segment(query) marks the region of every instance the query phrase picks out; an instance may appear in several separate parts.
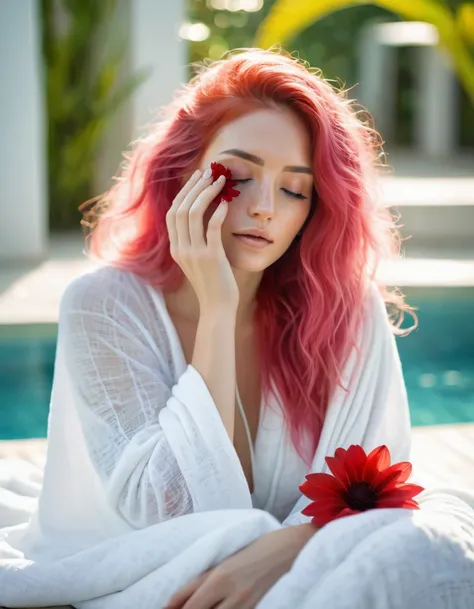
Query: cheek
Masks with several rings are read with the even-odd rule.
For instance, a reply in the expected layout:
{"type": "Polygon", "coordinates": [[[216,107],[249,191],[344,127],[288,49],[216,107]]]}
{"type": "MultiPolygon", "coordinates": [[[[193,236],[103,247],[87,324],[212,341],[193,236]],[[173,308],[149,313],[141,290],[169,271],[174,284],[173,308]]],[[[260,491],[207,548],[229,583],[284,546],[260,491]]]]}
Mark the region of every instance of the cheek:
{"type": "Polygon", "coordinates": [[[297,209],[293,209],[291,213],[288,214],[283,223],[284,229],[288,234],[292,237],[297,234],[304,224],[308,217],[310,212],[310,204],[304,204],[307,203],[303,201],[303,205],[297,209]]]}

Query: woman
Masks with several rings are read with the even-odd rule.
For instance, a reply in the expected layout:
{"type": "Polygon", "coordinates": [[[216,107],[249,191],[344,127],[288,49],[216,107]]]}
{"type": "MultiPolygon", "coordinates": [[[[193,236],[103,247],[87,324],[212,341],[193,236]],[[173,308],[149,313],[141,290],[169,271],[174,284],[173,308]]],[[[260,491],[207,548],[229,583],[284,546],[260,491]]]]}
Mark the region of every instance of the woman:
{"type": "MultiPolygon", "coordinates": [[[[325,468],[324,458],[344,443],[361,443],[367,450],[386,443],[395,462],[409,459],[410,421],[400,364],[384,303],[394,303],[400,312],[410,310],[400,295],[387,292],[374,278],[380,257],[397,252],[397,236],[388,210],[376,198],[377,143],[372,130],[361,122],[347,100],[318,75],[290,56],[255,49],[236,53],[201,70],[167,109],[163,118],[138,142],[118,182],[105,197],[90,237],[90,254],[101,266],[71,282],[61,302],[58,345],[50,415],[48,457],[38,509],[15,545],[26,558],[39,562],[58,561],[136,531],[210,511],[259,508],[286,525],[255,540],[216,567],[232,574],[215,598],[214,568],[191,580],[171,601],[168,589],[166,607],[253,607],[290,567],[316,529],[300,512],[305,503],[298,488],[307,472],[325,468]],[[231,171],[236,197],[223,203],[220,196],[232,183],[209,174],[213,162],[231,171]]],[[[81,601],[71,593],[70,604],[81,601]]]]}

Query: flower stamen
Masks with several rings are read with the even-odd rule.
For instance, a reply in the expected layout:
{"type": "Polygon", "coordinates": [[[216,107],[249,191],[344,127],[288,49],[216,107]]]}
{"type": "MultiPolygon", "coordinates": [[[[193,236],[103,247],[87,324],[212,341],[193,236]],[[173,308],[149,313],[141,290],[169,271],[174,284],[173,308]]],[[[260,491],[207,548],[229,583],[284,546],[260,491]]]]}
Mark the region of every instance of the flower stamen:
{"type": "Polygon", "coordinates": [[[371,486],[371,485],[365,482],[361,482],[352,484],[346,493],[344,499],[349,507],[354,510],[363,511],[375,508],[376,506],[378,495],[376,491],[371,486]]]}

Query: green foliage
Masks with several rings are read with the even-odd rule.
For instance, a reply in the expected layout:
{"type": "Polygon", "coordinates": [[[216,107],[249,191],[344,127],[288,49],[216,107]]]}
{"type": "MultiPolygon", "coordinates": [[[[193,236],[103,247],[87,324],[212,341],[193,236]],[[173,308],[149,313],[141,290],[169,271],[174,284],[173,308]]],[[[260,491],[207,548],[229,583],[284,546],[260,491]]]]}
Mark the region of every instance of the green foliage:
{"type": "MultiPolygon", "coordinates": [[[[232,12],[225,10],[216,10],[209,7],[207,0],[188,0],[188,20],[193,23],[197,22],[206,24],[210,29],[210,36],[206,40],[197,42],[191,41],[189,45],[189,58],[192,63],[208,59],[217,60],[228,50],[254,46],[255,37],[260,24],[270,11],[273,4],[273,0],[265,0],[262,10],[255,12],[248,12],[240,11],[232,12]]],[[[191,67],[189,75],[193,74],[191,67]]]]}
{"type": "MultiPolygon", "coordinates": [[[[363,28],[370,23],[401,20],[398,16],[382,7],[372,4],[367,0],[366,4],[349,8],[330,14],[315,22],[295,36],[285,48],[308,62],[312,65],[321,69],[325,77],[348,88],[355,87],[353,94],[357,98],[359,36],[363,28]]],[[[259,12],[251,13],[221,11],[210,8],[211,4],[206,0],[189,0],[189,21],[205,23],[210,29],[210,35],[207,40],[199,42],[190,42],[190,58],[192,62],[201,61],[206,58],[217,59],[228,49],[255,46],[259,27],[269,14],[275,4],[275,0],[265,0],[263,7],[259,12]]],[[[413,115],[417,101],[415,88],[416,76],[415,65],[413,61],[412,49],[400,49],[399,56],[398,97],[397,101],[398,113],[397,141],[392,144],[409,145],[412,140],[413,115]]],[[[474,146],[474,109],[465,91],[460,86],[460,146],[474,146]]],[[[470,4],[474,5],[474,0],[438,0],[440,4],[449,6],[453,13],[457,13],[461,5],[470,4]]]]}
{"type": "Polygon", "coordinates": [[[79,205],[92,197],[96,156],[106,130],[116,112],[148,75],[145,71],[133,75],[124,82],[120,82],[120,69],[126,50],[126,41],[118,39],[106,40],[113,33],[107,30],[115,10],[116,0],[41,0],[42,34],[48,127],[48,159],[49,223],[51,229],[67,229],[79,226],[81,215],[78,210],[79,205]],[[109,42],[110,50],[104,54],[104,42],[109,42]]]}

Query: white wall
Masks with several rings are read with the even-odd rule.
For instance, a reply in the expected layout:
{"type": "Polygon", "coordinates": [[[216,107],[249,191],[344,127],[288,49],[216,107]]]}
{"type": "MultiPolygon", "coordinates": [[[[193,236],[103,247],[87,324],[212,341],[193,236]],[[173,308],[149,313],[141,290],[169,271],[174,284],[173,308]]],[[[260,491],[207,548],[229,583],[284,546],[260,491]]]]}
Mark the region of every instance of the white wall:
{"type": "Polygon", "coordinates": [[[416,74],[417,90],[417,103],[414,115],[414,144],[420,153],[435,159],[447,159],[455,152],[457,141],[457,127],[458,89],[457,80],[449,58],[438,46],[439,36],[435,27],[427,23],[409,22],[396,22],[365,26],[360,34],[359,85],[356,93],[360,101],[374,117],[375,127],[389,144],[394,139],[396,126],[397,48],[405,46],[416,47],[410,49],[416,74]]]}
{"type": "Polygon", "coordinates": [[[133,99],[132,112],[132,137],[139,135],[141,126],[152,120],[155,111],[158,107],[171,101],[174,90],[186,80],[188,58],[187,51],[187,44],[178,37],[179,27],[186,18],[186,0],[133,0],[131,4],[131,71],[151,66],[153,70],[152,74],[146,82],[142,85],[133,99]]]}
{"type": "Polygon", "coordinates": [[[44,105],[42,97],[40,47],[37,0],[0,0],[0,7],[0,189],[0,267],[5,268],[11,259],[28,261],[40,259],[44,256],[47,242],[46,179],[46,151],[44,105]]]}
{"type": "Polygon", "coordinates": [[[420,151],[431,157],[440,158],[449,158],[457,148],[458,140],[458,111],[459,105],[457,80],[449,57],[442,50],[432,47],[421,47],[418,51],[418,68],[417,72],[418,102],[415,124],[416,133],[415,140],[420,151]]]}
{"type": "MultiPolygon", "coordinates": [[[[48,247],[46,118],[42,82],[42,59],[40,43],[39,0],[0,0],[0,136],[2,144],[0,148],[0,267],[6,268],[13,262],[41,260],[45,255],[48,247]]],[[[123,77],[144,67],[150,67],[153,73],[118,113],[106,137],[98,158],[95,194],[99,194],[112,183],[111,179],[123,159],[122,152],[141,132],[141,128],[153,119],[158,108],[171,101],[174,91],[187,80],[187,43],[178,37],[179,28],[186,17],[186,0],[118,0],[116,25],[128,40],[129,49],[123,68],[123,77]]]]}
{"type": "Polygon", "coordinates": [[[123,159],[122,151],[129,148],[129,144],[143,133],[142,127],[154,119],[156,110],[171,101],[174,91],[187,81],[188,50],[186,42],[178,37],[179,26],[186,20],[187,4],[185,0],[117,0],[117,13],[111,26],[115,33],[128,39],[128,47],[122,70],[121,79],[125,80],[129,75],[145,68],[151,68],[151,74],[146,82],[141,84],[133,96],[118,112],[105,138],[98,159],[95,191],[99,194],[113,184],[112,177],[116,174],[123,159]]]}

